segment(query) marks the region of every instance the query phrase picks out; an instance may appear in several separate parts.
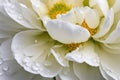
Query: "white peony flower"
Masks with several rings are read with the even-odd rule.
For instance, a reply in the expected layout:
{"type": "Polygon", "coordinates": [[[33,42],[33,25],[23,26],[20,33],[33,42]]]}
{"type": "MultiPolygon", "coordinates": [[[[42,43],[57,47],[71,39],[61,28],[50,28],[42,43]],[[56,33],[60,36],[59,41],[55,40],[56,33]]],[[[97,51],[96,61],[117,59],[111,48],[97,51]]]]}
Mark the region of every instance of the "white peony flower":
{"type": "MultiPolygon", "coordinates": [[[[1,58],[1,60],[7,56],[8,61],[13,62],[18,66],[14,61],[14,58],[25,70],[31,73],[35,74],[39,74],[44,77],[51,78],[57,76],[57,80],[61,79],[62,80],[116,80],[120,80],[119,61],[119,53],[120,49],[119,44],[120,43],[119,39],[120,37],[118,33],[119,29],[120,22],[119,24],[120,15],[119,17],[120,10],[119,6],[120,0],[103,0],[105,1],[97,0],[25,0],[27,1],[21,0],[6,0],[4,1],[0,0],[0,28],[0,39],[1,47],[0,49],[1,53],[1,57],[4,53],[8,55],[6,55],[1,58]],[[5,49],[8,47],[5,45],[9,45],[8,49],[5,49]],[[15,20],[18,23],[14,23],[15,20]],[[14,57],[11,54],[13,52],[14,57]],[[13,61],[9,61],[12,59],[13,61]],[[13,20],[9,19],[12,18],[13,20]],[[10,47],[11,44],[11,49],[10,47]]],[[[28,77],[22,74],[23,73],[27,75],[32,75],[21,71],[20,75],[27,80],[26,78],[30,78],[32,80],[34,76],[32,77],[28,77]]],[[[19,80],[20,78],[15,76],[15,78],[11,76],[11,79],[19,80]]],[[[9,71],[9,63],[7,63],[6,71],[9,71]]],[[[6,78],[7,73],[6,75],[1,78],[6,78]]],[[[4,71],[5,69],[3,66],[2,70],[4,71]]],[[[22,70],[20,66],[18,67],[22,70]]],[[[40,78],[35,78],[37,80],[40,78]]],[[[10,65],[11,66],[15,65],[10,65]]]]}

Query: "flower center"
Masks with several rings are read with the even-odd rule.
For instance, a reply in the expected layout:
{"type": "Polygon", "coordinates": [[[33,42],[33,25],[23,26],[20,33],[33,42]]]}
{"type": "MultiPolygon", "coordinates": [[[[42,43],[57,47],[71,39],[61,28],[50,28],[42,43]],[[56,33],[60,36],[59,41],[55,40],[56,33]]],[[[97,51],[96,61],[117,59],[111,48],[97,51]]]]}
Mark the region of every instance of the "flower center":
{"type": "Polygon", "coordinates": [[[61,14],[65,13],[70,10],[70,7],[66,6],[66,4],[64,3],[55,3],[57,4],[53,4],[55,5],[50,9],[48,15],[49,13],[50,18],[55,19],[57,14],[61,14]]]}
{"type": "Polygon", "coordinates": [[[87,29],[90,33],[92,35],[94,35],[97,31],[96,27],[95,29],[90,28],[85,21],[84,21],[81,26],[82,26],[87,29]]]}
{"type": "Polygon", "coordinates": [[[74,43],[70,44],[66,44],[66,45],[68,48],[68,49],[70,52],[74,50],[81,45],[83,46],[85,43],[74,43]]]}

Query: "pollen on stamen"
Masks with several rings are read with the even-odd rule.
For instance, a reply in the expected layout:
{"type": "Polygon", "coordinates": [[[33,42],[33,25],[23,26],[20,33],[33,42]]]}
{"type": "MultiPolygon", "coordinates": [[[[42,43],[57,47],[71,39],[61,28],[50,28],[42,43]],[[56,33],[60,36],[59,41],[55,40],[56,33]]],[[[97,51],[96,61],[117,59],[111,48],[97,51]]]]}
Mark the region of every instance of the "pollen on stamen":
{"type": "Polygon", "coordinates": [[[87,29],[90,33],[92,35],[94,35],[97,31],[97,29],[93,29],[89,27],[85,21],[83,21],[82,25],[80,25],[87,29]]]}
{"type": "Polygon", "coordinates": [[[55,19],[58,14],[63,14],[70,10],[70,7],[69,7],[65,4],[61,2],[62,3],[58,3],[54,4],[54,6],[50,9],[48,15],[51,17],[49,18],[55,19]]]}
{"type": "Polygon", "coordinates": [[[70,52],[76,49],[81,45],[82,45],[83,47],[84,43],[70,43],[72,44],[67,44],[65,45],[69,48],[68,49],[70,52]]]}

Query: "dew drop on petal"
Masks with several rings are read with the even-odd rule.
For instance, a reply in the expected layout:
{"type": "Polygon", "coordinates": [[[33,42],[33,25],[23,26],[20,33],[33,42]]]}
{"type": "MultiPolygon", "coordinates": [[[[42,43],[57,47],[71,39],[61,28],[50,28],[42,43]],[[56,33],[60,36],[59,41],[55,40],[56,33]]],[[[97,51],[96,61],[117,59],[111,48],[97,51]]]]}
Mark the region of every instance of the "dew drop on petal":
{"type": "Polygon", "coordinates": [[[6,71],[5,72],[9,70],[9,67],[8,66],[4,66],[2,69],[4,70],[2,71],[6,71]]]}
{"type": "Polygon", "coordinates": [[[39,69],[39,67],[38,67],[34,65],[33,67],[32,65],[32,69],[35,71],[38,71],[39,69]]]}
{"type": "Polygon", "coordinates": [[[30,60],[30,58],[29,57],[25,57],[23,60],[24,63],[28,63],[30,60]]]}

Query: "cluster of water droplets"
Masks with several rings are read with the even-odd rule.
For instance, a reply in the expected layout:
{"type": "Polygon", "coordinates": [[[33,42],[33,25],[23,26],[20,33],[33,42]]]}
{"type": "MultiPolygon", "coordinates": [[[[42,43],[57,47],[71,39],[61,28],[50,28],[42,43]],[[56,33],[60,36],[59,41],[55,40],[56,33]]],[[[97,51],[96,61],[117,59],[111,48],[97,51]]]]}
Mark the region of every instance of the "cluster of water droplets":
{"type": "Polygon", "coordinates": [[[9,69],[9,68],[6,64],[5,66],[5,62],[1,57],[0,60],[0,76],[4,75],[9,69]]]}

